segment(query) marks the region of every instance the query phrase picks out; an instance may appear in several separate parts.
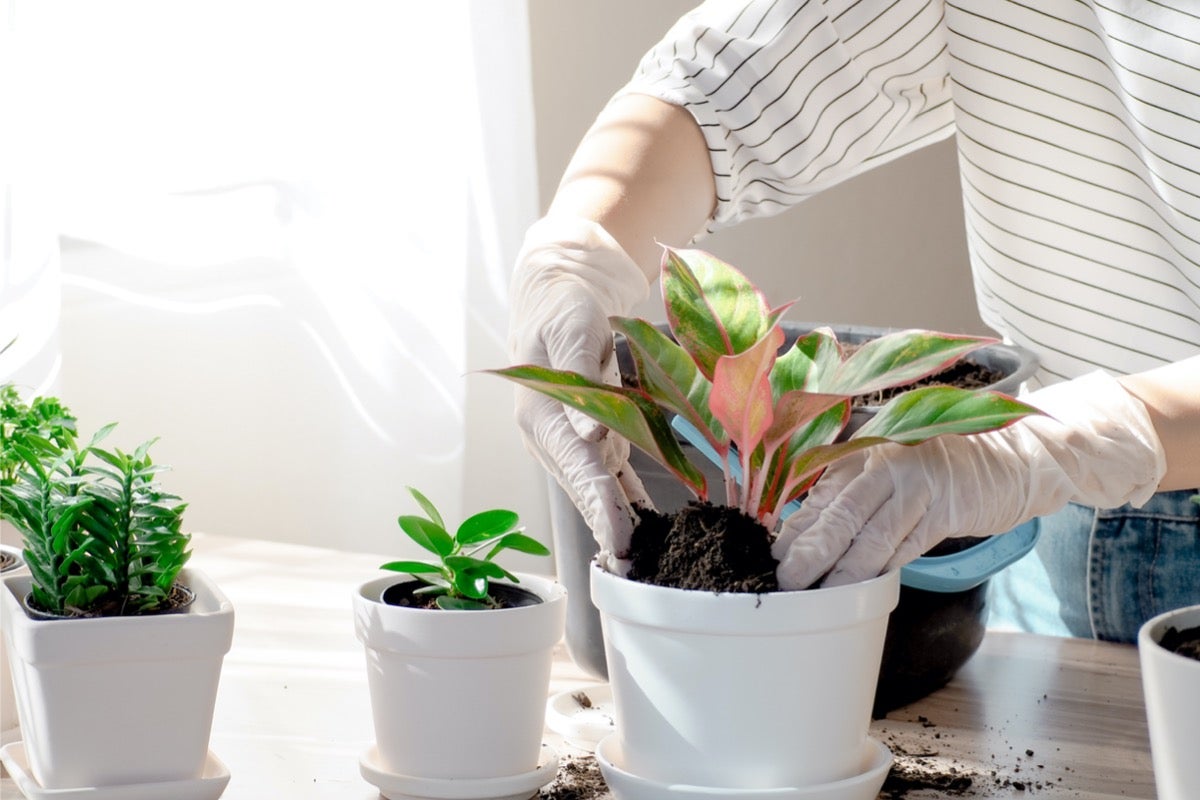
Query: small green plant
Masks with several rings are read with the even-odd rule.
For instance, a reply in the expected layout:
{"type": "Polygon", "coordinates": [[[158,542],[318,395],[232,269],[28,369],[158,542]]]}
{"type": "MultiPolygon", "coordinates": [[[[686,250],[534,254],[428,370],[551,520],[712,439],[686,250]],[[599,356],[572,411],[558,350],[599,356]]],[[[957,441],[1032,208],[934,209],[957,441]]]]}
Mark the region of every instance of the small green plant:
{"type": "Polygon", "coordinates": [[[771,309],[760,291],[739,270],[703,251],[665,248],[660,281],[671,337],[643,319],[611,318],[613,329],[628,339],[640,382],[636,388],[600,384],[574,373],[529,364],[490,372],[547,395],[594,418],[639,447],[673,473],[701,500],[709,497],[705,477],[683,452],[663,410],[671,411],[696,428],[723,465],[726,500],[773,531],[787,503],[802,496],[830,463],[855,451],[889,442],[911,445],[945,434],[970,434],[1001,428],[1037,410],[1004,394],[938,386],[912,389],[895,396],[845,441],[838,440],[850,420],[852,398],[915,382],[944,368],[995,339],[949,335],[926,331],[904,331],[871,340],[847,356],[831,330],[815,329],[781,354],[786,337],[779,321],[788,306],[771,309]]]}
{"type": "Polygon", "coordinates": [[[37,448],[40,440],[46,440],[61,449],[74,446],[77,433],[75,416],[55,397],[36,397],[27,404],[23,402],[16,387],[11,384],[4,384],[0,389],[0,486],[9,486],[15,482],[18,470],[26,462],[17,452],[18,447],[37,448]]]}
{"type": "Polygon", "coordinates": [[[32,577],[32,601],[36,609],[56,615],[87,616],[151,613],[165,608],[179,572],[188,560],[190,536],[182,531],[182,516],[186,506],[178,497],[163,491],[156,477],[165,467],[154,464],[148,453],[155,440],[143,443],[132,454],[99,446],[115,427],[114,423],[101,428],[84,447],[78,446],[74,416],[55,398],[36,398],[26,405],[11,387],[4,387],[0,417],[3,421],[5,471],[0,491],[0,514],[23,534],[25,560],[32,577]]]}
{"type": "Polygon", "coordinates": [[[492,560],[504,550],[512,550],[538,556],[547,556],[551,553],[543,544],[522,532],[517,513],[506,509],[492,509],[469,516],[451,535],[438,509],[416,488],[406,487],[427,516],[403,515],[398,518],[399,527],[419,546],[436,556],[437,560],[403,560],[386,563],[380,568],[412,575],[428,585],[417,590],[418,594],[432,596],[438,608],[450,610],[478,610],[499,606],[490,590],[489,580],[505,579],[517,584],[519,579],[492,560]]]}

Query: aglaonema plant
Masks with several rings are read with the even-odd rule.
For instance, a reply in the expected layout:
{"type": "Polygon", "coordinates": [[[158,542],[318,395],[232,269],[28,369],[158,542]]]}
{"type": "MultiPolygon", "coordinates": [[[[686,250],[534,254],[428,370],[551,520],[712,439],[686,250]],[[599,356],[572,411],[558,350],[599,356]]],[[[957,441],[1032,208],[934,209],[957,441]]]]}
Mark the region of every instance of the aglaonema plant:
{"type": "Polygon", "coordinates": [[[840,438],[849,423],[853,398],[907,385],[941,371],[969,353],[997,340],[914,330],[879,336],[847,354],[830,329],[815,329],[781,353],[786,337],[779,322],[788,305],[772,309],[760,291],[738,269],[703,251],[664,248],[661,283],[670,337],[642,318],[612,317],[612,328],[627,339],[637,368],[638,387],[599,384],[578,374],[534,365],[519,365],[490,372],[554,398],[604,424],[661,463],[701,500],[710,499],[705,477],[683,452],[667,418],[672,412],[695,427],[723,466],[726,500],[773,531],[788,503],[803,496],[828,465],[851,453],[889,442],[911,446],[940,435],[964,435],[999,429],[1037,410],[1003,393],[939,386],[913,388],[896,395],[849,437],[840,438]]]}
{"type": "Polygon", "coordinates": [[[380,568],[408,574],[425,583],[416,593],[430,597],[438,608],[449,610],[478,610],[500,607],[491,591],[490,580],[503,579],[519,584],[519,578],[493,561],[502,551],[511,550],[538,556],[547,556],[551,553],[542,543],[523,533],[517,513],[506,509],[493,509],[470,515],[451,533],[438,509],[418,490],[408,487],[410,493],[427,516],[401,515],[397,523],[409,538],[437,558],[428,560],[401,560],[385,563],[380,568]]]}

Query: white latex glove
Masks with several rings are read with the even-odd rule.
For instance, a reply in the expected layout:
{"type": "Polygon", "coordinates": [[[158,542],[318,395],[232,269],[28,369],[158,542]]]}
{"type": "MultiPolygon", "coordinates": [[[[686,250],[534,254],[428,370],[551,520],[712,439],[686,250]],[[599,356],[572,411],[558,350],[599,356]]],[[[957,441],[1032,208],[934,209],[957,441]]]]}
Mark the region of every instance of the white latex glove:
{"type": "Polygon", "coordinates": [[[787,518],[773,547],[780,584],[785,589],[807,588],[828,573],[821,585],[832,586],[864,580],[908,563],[947,537],[999,535],[1032,518],[1055,512],[1070,501],[1103,508],[1144,504],[1156,490],[1166,470],[1165,453],[1143,404],[1110,376],[1099,372],[1033,392],[1022,399],[1049,415],[1027,417],[1004,429],[967,437],[946,435],[915,446],[889,445],[871,448],[835,463],[816,484],[799,511],[787,518]]]}
{"type": "MultiPolygon", "coordinates": [[[[517,261],[512,282],[509,352],[513,364],[531,364],[575,371],[593,380],[620,383],[609,316],[625,315],[648,294],[648,280],[615,240],[601,226],[588,220],[565,216],[547,216],[530,227],[517,261]]],[[[640,480],[628,464],[629,442],[598,423],[552,399],[528,389],[517,388],[515,413],[526,447],[561,486],[579,510],[599,544],[601,565],[622,575],[629,564],[620,558],[628,549],[634,521],[631,505],[652,507],[640,480]]]]}

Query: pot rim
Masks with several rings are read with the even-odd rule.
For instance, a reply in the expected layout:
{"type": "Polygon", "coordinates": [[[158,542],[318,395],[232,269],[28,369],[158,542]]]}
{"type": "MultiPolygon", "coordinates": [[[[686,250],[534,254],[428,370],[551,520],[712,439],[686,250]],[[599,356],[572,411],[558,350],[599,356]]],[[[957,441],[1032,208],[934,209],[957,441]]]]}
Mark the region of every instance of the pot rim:
{"type": "Polygon", "coordinates": [[[715,592],[667,587],[634,581],[607,571],[596,560],[591,564],[591,598],[600,612],[636,624],[706,634],[731,635],[772,635],[800,631],[811,632],[841,628],[888,616],[899,602],[900,570],[894,570],[866,581],[835,587],[760,593],[715,592]]]}
{"type": "Polygon", "coordinates": [[[1152,651],[1163,657],[1177,659],[1179,663],[1185,663],[1200,673],[1200,661],[1172,651],[1161,645],[1161,638],[1169,627],[1200,627],[1200,604],[1168,610],[1147,620],[1139,629],[1137,642],[1139,650],[1148,653],[1152,651]]]}

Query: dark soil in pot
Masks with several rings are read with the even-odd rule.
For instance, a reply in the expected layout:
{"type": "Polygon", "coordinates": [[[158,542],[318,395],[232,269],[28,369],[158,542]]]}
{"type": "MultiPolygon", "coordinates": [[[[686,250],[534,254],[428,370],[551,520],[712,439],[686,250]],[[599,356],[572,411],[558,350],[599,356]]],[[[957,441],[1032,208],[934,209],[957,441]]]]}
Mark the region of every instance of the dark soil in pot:
{"type": "Polygon", "coordinates": [[[737,509],[708,503],[692,502],[672,515],[650,510],[642,511],[631,541],[629,578],[637,581],[676,588],[707,591],[762,593],[779,590],[775,573],[777,562],[770,552],[771,536],[761,524],[737,509]]]}
{"type": "Polygon", "coordinates": [[[41,607],[34,601],[32,592],[25,596],[24,603],[26,612],[31,618],[41,620],[67,620],[112,617],[137,616],[154,616],[166,614],[182,613],[188,609],[195,600],[195,593],[189,588],[181,583],[174,583],[163,606],[149,611],[142,611],[128,608],[124,599],[114,598],[101,602],[86,612],[79,611],[72,613],[60,614],[49,611],[41,607]]]}
{"type": "MultiPolygon", "coordinates": [[[[428,594],[422,594],[417,592],[429,585],[421,581],[411,580],[394,584],[385,589],[381,596],[382,602],[394,606],[435,610],[439,610],[435,604],[435,597],[428,594]]],[[[500,609],[535,605],[542,602],[541,598],[535,593],[520,587],[501,583],[490,583],[489,593],[500,609]]]]}
{"type": "Polygon", "coordinates": [[[1175,653],[1200,661],[1200,626],[1181,630],[1171,626],[1164,634],[1159,643],[1163,647],[1175,653]]]}

